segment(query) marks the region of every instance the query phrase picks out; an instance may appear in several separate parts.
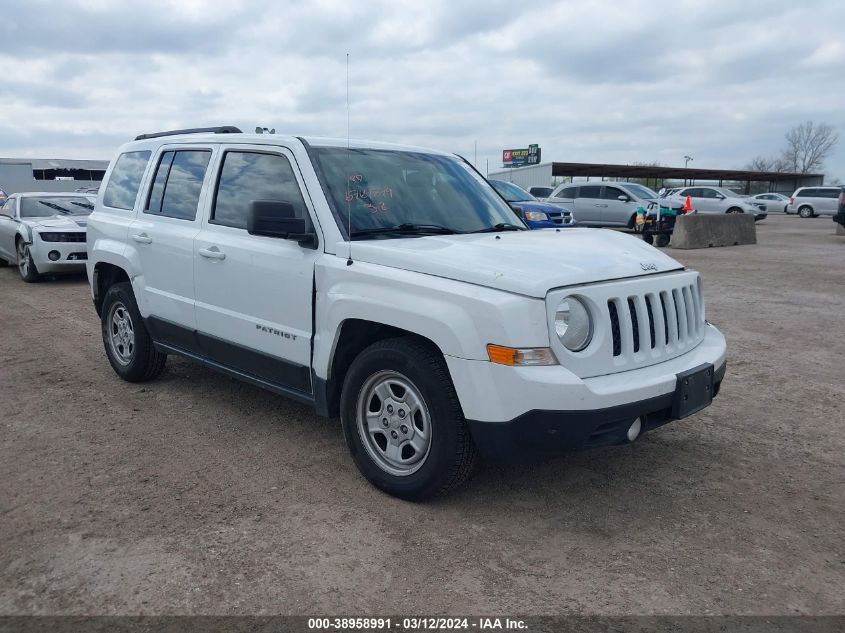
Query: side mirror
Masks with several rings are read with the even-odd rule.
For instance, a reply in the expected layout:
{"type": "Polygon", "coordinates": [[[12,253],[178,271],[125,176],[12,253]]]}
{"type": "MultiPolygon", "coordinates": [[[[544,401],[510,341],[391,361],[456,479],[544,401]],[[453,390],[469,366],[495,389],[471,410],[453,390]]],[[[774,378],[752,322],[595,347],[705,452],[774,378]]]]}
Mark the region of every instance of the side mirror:
{"type": "Polygon", "coordinates": [[[726,197],[720,194],[718,194],[717,193],[716,198],[720,200],[724,200],[725,198],[726,197]]]}
{"type": "Polygon", "coordinates": [[[247,218],[247,230],[249,234],[293,240],[298,242],[301,246],[309,248],[317,248],[317,238],[314,232],[307,232],[307,224],[304,218],[295,217],[295,207],[290,203],[285,201],[255,200],[250,203],[247,218]]]}
{"type": "Polygon", "coordinates": [[[620,201],[623,202],[627,202],[629,201],[629,197],[625,195],[620,195],[616,198],[620,201]]]}

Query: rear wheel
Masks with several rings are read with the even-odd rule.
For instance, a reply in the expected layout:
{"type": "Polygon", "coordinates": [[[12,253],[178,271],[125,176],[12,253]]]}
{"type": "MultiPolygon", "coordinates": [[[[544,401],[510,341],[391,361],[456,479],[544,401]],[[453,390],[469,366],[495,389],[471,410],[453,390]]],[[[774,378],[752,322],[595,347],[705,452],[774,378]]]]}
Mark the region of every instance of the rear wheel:
{"type": "Polygon", "coordinates": [[[670,238],[667,234],[661,233],[656,236],[656,241],[655,239],[656,246],[660,247],[664,247],[669,244],[670,238]]]}
{"type": "Polygon", "coordinates": [[[815,215],[813,210],[811,206],[803,205],[798,210],[798,214],[803,218],[809,218],[815,215]]]}
{"type": "Polygon", "coordinates": [[[651,244],[655,243],[654,242],[654,238],[653,234],[648,233],[650,234],[645,234],[643,235],[643,239],[646,243],[651,244]]]}
{"type": "Polygon", "coordinates": [[[744,213],[743,209],[742,209],[738,207],[733,207],[728,209],[726,213],[736,213],[740,214],[744,213]]]}
{"type": "Polygon", "coordinates": [[[347,372],[341,395],[341,420],[346,440],[358,469],[374,486],[396,497],[418,501],[444,494],[464,481],[469,475],[476,460],[476,450],[472,440],[442,354],[430,345],[412,338],[393,338],[374,343],[358,355],[347,372]]]}
{"type": "Polygon", "coordinates": [[[25,243],[23,239],[19,239],[17,243],[17,254],[19,274],[24,281],[28,283],[37,282],[40,276],[34,263],[31,254],[29,246],[25,243]]]}
{"type": "Polygon", "coordinates": [[[8,262],[4,259],[0,258],[0,268],[3,268],[8,266],[8,262]]]}
{"type": "Polygon", "coordinates": [[[101,331],[107,357],[115,372],[123,379],[130,382],[140,382],[153,379],[161,373],[165,365],[167,355],[157,351],[147,331],[137,307],[131,285],[127,281],[113,285],[104,297],[101,315],[101,331]]]}

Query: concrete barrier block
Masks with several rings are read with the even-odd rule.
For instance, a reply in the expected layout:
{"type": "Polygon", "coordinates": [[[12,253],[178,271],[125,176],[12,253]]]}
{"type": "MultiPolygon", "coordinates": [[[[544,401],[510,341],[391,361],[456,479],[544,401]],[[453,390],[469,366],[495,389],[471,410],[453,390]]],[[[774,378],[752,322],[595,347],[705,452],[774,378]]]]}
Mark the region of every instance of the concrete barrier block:
{"type": "Polygon", "coordinates": [[[841,235],[845,236],[845,226],[842,225],[837,223],[836,226],[836,235],[841,235]]]}
{"type": "Polygon", "coordinates": [[[678,216],[670,243],[671,248],[688,249],[751,244],[756,244],[756,231],[754,217],[749,214],[710,214],[695,213],[678,216]]]}

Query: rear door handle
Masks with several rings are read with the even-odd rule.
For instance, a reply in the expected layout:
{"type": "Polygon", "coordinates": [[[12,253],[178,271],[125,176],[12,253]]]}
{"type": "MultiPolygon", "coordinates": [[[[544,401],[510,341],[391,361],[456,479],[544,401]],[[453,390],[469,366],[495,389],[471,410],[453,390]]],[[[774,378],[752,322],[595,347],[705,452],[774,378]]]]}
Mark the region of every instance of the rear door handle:
{"type": "Polygon", "coordinates": [[[143,244],[149,244],[153,241],[151,237],[144,233],[139,234],[132,235],[132,239],[137,242],[143,244]]]}
{"type": "Polygon", "coordinates": [[[225,253],[221,252],[216,246],[211,248],[203,248],[197,249],[200,255],[209,259],[224,260],[226,256],[225,253]]]}

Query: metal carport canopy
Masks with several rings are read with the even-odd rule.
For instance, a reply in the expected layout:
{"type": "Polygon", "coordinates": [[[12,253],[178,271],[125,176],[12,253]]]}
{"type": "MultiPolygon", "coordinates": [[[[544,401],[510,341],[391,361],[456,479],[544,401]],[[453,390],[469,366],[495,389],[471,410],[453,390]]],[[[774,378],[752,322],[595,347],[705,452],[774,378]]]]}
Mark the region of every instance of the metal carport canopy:
{"type": "Polygon", "coordinates": [[[823,174],[807,174],[795,173],[693,168],[632,165],[552,162],[552,176],[606,177],[617,178],[637,178],[686,180],[735,181],[751,181],[772,182],[801,180],[817,178],[820,185],[824,178],[823,174]]]}

